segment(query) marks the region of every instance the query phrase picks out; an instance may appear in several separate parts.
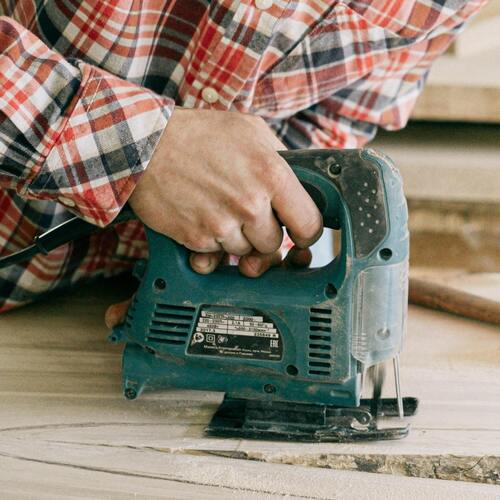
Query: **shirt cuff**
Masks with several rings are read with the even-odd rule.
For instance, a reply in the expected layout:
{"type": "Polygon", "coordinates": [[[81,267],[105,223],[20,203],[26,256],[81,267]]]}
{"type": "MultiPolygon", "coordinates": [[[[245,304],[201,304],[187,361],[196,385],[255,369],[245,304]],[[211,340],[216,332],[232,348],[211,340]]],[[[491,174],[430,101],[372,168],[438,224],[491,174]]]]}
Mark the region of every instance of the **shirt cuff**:
{"type": "Polygon", "coordinates": [[[89,222],[101,226],[107,225],[116,217],[134,189],[141,175],[145,171],[174,108],[174,101],[82,62],[77,62],[83,77],[80,89],[75,98],[74,104],[41,168],[25,189],[25,196],[38,199],[52,199],[60,202],[77,215],[89,222]]]}

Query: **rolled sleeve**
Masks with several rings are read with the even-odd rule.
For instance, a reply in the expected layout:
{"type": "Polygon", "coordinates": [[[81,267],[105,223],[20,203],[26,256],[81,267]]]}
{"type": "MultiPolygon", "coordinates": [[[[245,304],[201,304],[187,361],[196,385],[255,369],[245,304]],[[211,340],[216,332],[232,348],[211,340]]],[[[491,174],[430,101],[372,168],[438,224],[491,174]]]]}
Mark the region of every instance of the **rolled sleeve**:
{"type": "Polygon", "coordinates": [[[145,170],[173,110],[173,101],[109,74],[102,70],[79,63],[84,79],[74,107],[38,174],[26,188],[26,194],[35,197],[55,197],[89,222],[105,226],[116,216],[131,194],[140,176],[145,170]]]}
{"type": "Polygon", "coordinates": [[[94,224],[104,226],[110,223],[126,202],[150,160],[174,107],[173,100],[126,81],[101,69],[76,60],[67,60],[47,47],[32,33],[8,18],[0,18],[0,36],[4,48],[0,53],[0,187],[14,189],[24,198],[59,201],[77,215],[94,224]]]}

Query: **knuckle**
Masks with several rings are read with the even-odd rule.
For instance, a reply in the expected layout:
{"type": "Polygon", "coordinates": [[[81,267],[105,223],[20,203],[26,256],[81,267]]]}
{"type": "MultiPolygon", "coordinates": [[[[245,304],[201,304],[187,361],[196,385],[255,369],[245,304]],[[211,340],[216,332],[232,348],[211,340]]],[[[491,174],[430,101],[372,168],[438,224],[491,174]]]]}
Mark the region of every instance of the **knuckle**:
{"type": "Polygon", "coordinates": [[[264,192],[269,195],[273,194],[278,190],[287,182],[288,173],[287,166],[283,166],[281,159],[276,157],[276,153],[272,150],[269,154],[265,153],[260,154],[259,157],[254,160],[253,167],[253,174],[258,184],[262,188],[259,190],[264,192]]]}
{"type": "Polygon", "coordinates": [[[271,253],[279,250],[281,246],[282,242],[282,233],[280,233],[277,237],[268,241],[268,253],[271,253]]]}
{"type": "Polygon", "coordinates": [[[252,245],[248,244],[241,244],[240,246],[233,248],[228,249],[229,252],[237,256],[243,256],[249,254],[253,249],[252,245]]]}
{"type": "Polygon", "coordinates": [[[276,251],[280,248],[280,242],[271,240],[267,240],[260,243],[259,249],[262,253],[269,254],[270,254],[276,251]]]}
{"type": "Polygon", "coordinates": [[[246,223],[250,223],[253,225],[258,224],[260,218],[266,206],[270,204],[269,199],[262,193],[251,193],[246,196],[245,202],[241,205],[241,213],[243,218],[246,223]]]}
{"type": "Polygon", "coordinates": [[[226,220],[221,220],[214,223],[212,231],[214,235],[215,239],[221,239],[223,240],[232,235],[239,230],[239,226],[232,221],[226,220]]]}
{"type": "Polygon", "coordinates": [[[321,217],[318,213],[312,216],[304,223],[297,229],[297,233],[296,235],[302,239],[309,241],[317,237],[322,227],[322,222],[321,217]]]}
{"type": "Polygon", "coordinates": [[[272,166],[267,154],[260,152],[253,158],[251,158],[251,172],[259,186],[267,187],[269,176],[269,172],[272,166]]]}
{"type": "Polygon", "coordinates": [[[206,236],[200,235],[194,236],[187,236],[183,242],[184,246],[193,251],[206,253],[215,250],[215,243],[213,239],[206,236]]]}
{"type": "Polygon", "coordinates": [[[274,162],[268,166],[266,174],[267,182],[269,189],[274,193],[282,191],[285,187],[287,182],[290,175],[289,169],[281,164],[281,162],[274,162]]]}

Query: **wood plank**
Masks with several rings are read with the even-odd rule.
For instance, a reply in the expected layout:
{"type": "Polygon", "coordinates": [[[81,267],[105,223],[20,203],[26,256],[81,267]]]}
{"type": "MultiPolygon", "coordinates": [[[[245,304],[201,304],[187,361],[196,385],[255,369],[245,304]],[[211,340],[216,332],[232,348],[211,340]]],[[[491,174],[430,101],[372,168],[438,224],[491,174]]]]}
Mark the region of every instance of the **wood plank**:
{"type": "Polygon", "coordinates": [[[451,268],[460,269],[476,273],[489,273],[500,270],[500,205],[473,203],[463,203],[431,202],[421,201],[409,201],[409,223],[411,234],[410,262],[412,266],[441,266],[441,268],[451,268]]]}
{"type": "Polygon", "coordinates": [[[500,169],[500,127],[495,125],[424,123],[413,122],[404,130],[397,132],[380,132],[372,145],[390,156],[401,171],[409,208],[409,224],[411,235],[411,245],[410,258],[413,266],[461,267],[471,271],[490,271],[500,270],[500,169]]]}
{"type": "Polygon", "coordinates": [[[500,489],[494,486],[426,479],[406,478],[377,474],[272,464],[268,464],[210,456],[193,456],[168,454],[153,450],[132,451],[127,449],[114,449],[109,453],[74,446],[70,451],[78,455],[52,461],[42,458],[27,460],[0,456],[0,488],[4,498],[52,499],[57,498],[113,498],[226,499],[330,499],[334,500],[353,498],[360,500],[386,499],[413,500],[436,498],[443,500],[492,500],[500,498],[500,489]]]}
{"type": "Polygon", "coordinates": [[[461,124],[410,123],[406,129],[395,132],[380,131],[371,145],[389,155],[397,166],[403,177],[406,196],[412,201],[427,201],[477,205],[481,208],[489,205],[500,206],[500,127],[491,125],[461,124]]]}
{"type": "Polygon", "coordinates": [[[500,58],[500,51],[497,47],[480,54],[474,54],[459,58],[452,55],[444,55],[439,58],[431,69],[424,90],[418,100],[412,115],[413,119],[462,121],[500,123],[500,66],[498,62],[500,58]]]}
{"type": "MultiPolygon", "coordinates": [[[[196,484],[192,481],[174,478],[168,479],[147,474],[139,474],[132,471],[116,470],[109,468],[87,467],[75,464],[65,465],[43,461],[30,461],[0,456],[0,487],[2,498],[23,499],[79,499],[83,498],[134,499],[172,498],[189,500],[194,499],[255,499],[257,494],[264,491],[247,490],[211,485],[196,484]]],[[[269,498],[282,498],[282,495],[269,495],[269,498]]],[[[295,499],[300,497],[294,495],[289,497],[295,499]]]]}
{"type": "MultiPolygon", "coordinates": [[[[407,346],[402,358],[404,392],[421,398],[422,406],[409,437],[403,441],[356,444],[318,444],[276,443],[205,438],[202,430],[220,400],[220,394],[198,392],[176,391],[148,395],[132,402],[125,401],[120,395],[120,355],[118,347],[105,344],[106,330],[102,322],[103,310],[120,295],[109,283],[88,288],[4,315],[0,321],[0,446],[0,491],[25,491],[27,496],[45,483],[49,492],[63,491],[72,480],[78,494],[92,496],[92,489],[118,496],[123,492],[134,491],[145,497],[162,497],[161,488],[174,488],[169,482],[193,483],[193,498],[210,498],[214,486],[222,486],[221,495],[233,495],[234,491],[251,494],[310,496],[307,498],[335,498],[336,490],[356,492],[356,498],[363,498],[363,492],[395,488],[403,499],[418,489],[422,498],[434,491],[450,498],[491,498],[500,491],[492,485],[500,483],[500,329],[417,308],[411,308],[407,346]],[[21,471],[32,476],[32,480],[24,480],[21,471]],[[276,476],[284,478],[276,484],[276,476]]],[[[189,493],[181,487],[178,499],[189,493]]],[[[389,396],[393,388],[389,385],[384,389],[389,396]]]]}

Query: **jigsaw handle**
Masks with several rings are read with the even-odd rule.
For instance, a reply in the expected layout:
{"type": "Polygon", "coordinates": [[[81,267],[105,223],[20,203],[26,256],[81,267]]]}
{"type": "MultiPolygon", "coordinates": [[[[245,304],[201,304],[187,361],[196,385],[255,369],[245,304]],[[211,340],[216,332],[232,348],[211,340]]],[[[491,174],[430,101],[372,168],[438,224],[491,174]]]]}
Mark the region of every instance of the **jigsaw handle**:
{"type": "MultiPolygon", "coordinates": [[[[325,227],[344,230],[351,239],[344,251],[359,259],[369,256],[389,236],[392,228],[394,240],[407,241],[407,209],[400,175],[389,158],[371,149],[363,150],[319,150],[285,151],[279,153],[288,162],[323,214],[325,227]]],[[[391,258],[404,257],[407,252],[404,248],[400,251],[401,244],[394,244],[391,249],[391,258]]]]}
{"type": "MultiPolygon", "coordinates": [[[[325,228],[342,229],[343,233],[342,253],[351,259],[365,259],[379,249],[381,261],[397,262],[408,258],[407,208],[400,175],[388,158],[373,150],[311,150],[281,151],[280,155],[286,160],[317,205],[322,214],[325,228]],[[385,248],[380,248],[383,242],[385,248]]],[[[188,260],[189,250],[166,237],[162,252],[170,257],[164,260],[172,262],[172,272],[189,267],[188,260]]],[[[150,229],[147,234],[155,234],[150,229]]]]}

